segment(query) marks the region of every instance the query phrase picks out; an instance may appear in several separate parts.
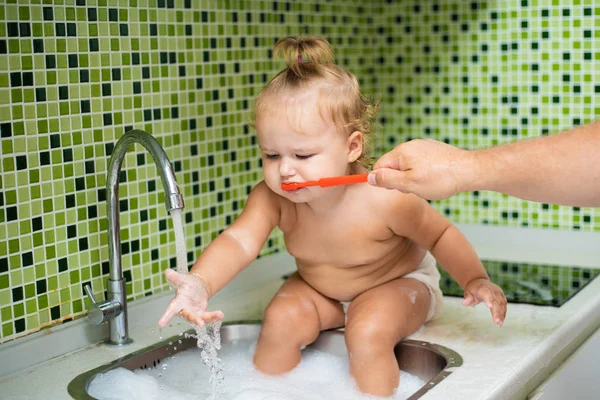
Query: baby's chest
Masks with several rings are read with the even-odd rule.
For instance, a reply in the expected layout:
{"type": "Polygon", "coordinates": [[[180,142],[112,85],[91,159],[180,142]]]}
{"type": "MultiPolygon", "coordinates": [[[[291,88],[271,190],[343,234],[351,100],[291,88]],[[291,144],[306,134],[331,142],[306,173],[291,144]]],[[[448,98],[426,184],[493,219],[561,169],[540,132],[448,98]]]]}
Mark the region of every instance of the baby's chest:
{"type": "Polygon", "coordinates": [[[297,221],[291,229],[284,234],[287,251],[293,256],[302,261],[317,264],[339,264],[350,265],[363,263],[385,250],[394,235],[383,223],[371,221],[369,225],[362,221],[352,220],[303,219],[297,221]]]}

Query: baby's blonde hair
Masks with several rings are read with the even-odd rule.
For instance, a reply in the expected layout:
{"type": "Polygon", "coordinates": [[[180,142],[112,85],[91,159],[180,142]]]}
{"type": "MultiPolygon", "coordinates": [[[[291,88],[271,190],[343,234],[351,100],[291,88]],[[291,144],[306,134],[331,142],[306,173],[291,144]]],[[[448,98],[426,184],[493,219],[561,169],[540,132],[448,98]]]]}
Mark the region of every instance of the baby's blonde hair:
{"type": "Polygon", "coordinates": [[[283,56],[288,66],[277,74],[266,86],[256,98],[254,106],[254,122],[261,113],[268,109],[268,98],[275,98],[290,90],[302,90],[316,88],[319,95],[317,104],[320,112],[325,111],[332,121],[349,135],[355,131],[363,132],[363,151],[356,163],[370,169],[372,162],[370,155],[375,128],[375,117],[378,105],[372,102],[360,93],[358,81],[354,75],[334,64],[334,53],[329,43],[324,38],[313,36],[289,37],[279,40],[274,47],[274,54],[283,56]]]}

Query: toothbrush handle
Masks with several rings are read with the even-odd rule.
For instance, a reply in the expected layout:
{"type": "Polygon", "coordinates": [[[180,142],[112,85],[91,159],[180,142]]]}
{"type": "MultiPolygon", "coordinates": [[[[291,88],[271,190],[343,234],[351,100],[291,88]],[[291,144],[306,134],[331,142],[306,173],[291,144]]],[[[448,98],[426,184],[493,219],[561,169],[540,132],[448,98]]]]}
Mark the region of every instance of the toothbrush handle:
{"type": "Polygon", "coordinates": [[[367,182],[367,178],[368,174],[355,174],[357,175],[352,175],[336,177],[324,178],[318,180],[318,185],[321,187],[328,187],[338,185],[348,184],[361,183],[367,182]]]}

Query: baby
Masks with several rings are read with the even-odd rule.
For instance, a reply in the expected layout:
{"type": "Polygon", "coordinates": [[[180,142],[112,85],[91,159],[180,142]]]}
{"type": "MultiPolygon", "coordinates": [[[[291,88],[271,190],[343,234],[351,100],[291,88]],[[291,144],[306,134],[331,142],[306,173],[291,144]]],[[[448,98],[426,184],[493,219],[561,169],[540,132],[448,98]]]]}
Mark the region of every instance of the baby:
{"type": "Polygon", "coordinates": [[[399,368],[394,353],[395,344],[441,313],[442,301],[436,261],[465,289],[464,305],[474,305],[482,301],[491,309],[493,321],[500,326],[506,315],[506,299],[501,289],[491,282],[476,253],[460,231],[422,199],[417,196],[361,184],[325,188],[311,187],[288,191],[282,190],[282,183],[299,182],[327,177],[368,172],[368,149],[372,134],[375,108],[361,95],[356,77],[333,63],[333,53],[328,41],[318,37],[284,38],[275,45],[275,54],[282,54],[289,65],[268,83],[256,99],[254,121],[262,154],[263,180],[254,187],[240,216],[203,251],[187,275],[168,269],[166,278],[177,286],[176,295],[158,323],[163,327],[177,313],[198,326],[224,316],[220,311],[207,312],[208,300],[254,260],[276,226],[283,232],[287,250],[296,259],[297,271],[282,286],[266,310],[253,361],[259,370],[268,374],[282,374],[294,368],[301,360],[301,349],[313,342],[322,330],[344,327],[351,373],[361,392],[381,396],[391,396],[399,383],[399,368]]]}

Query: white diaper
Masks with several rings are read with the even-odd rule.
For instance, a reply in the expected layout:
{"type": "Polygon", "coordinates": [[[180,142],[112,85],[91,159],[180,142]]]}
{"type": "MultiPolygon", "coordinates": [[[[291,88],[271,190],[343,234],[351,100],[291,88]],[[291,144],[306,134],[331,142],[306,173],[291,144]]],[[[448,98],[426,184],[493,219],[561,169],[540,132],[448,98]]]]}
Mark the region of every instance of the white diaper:
{"type": "MultiPolygon", "coordinates": [[[[437,263],[434,257],[428,252],[415,270],[403,276],[403,278],[411,278],[419,281],[426,285],[429,291],[431,299],[427,316],[425,322],[438,318],[442,314],[443,308],[443,294],[440,288],[440,282],[441,276],[437,268],[437,263]]],[[[346,314],[351,301],[342,301],[341,303],[345,314],[346,314]]]]}

